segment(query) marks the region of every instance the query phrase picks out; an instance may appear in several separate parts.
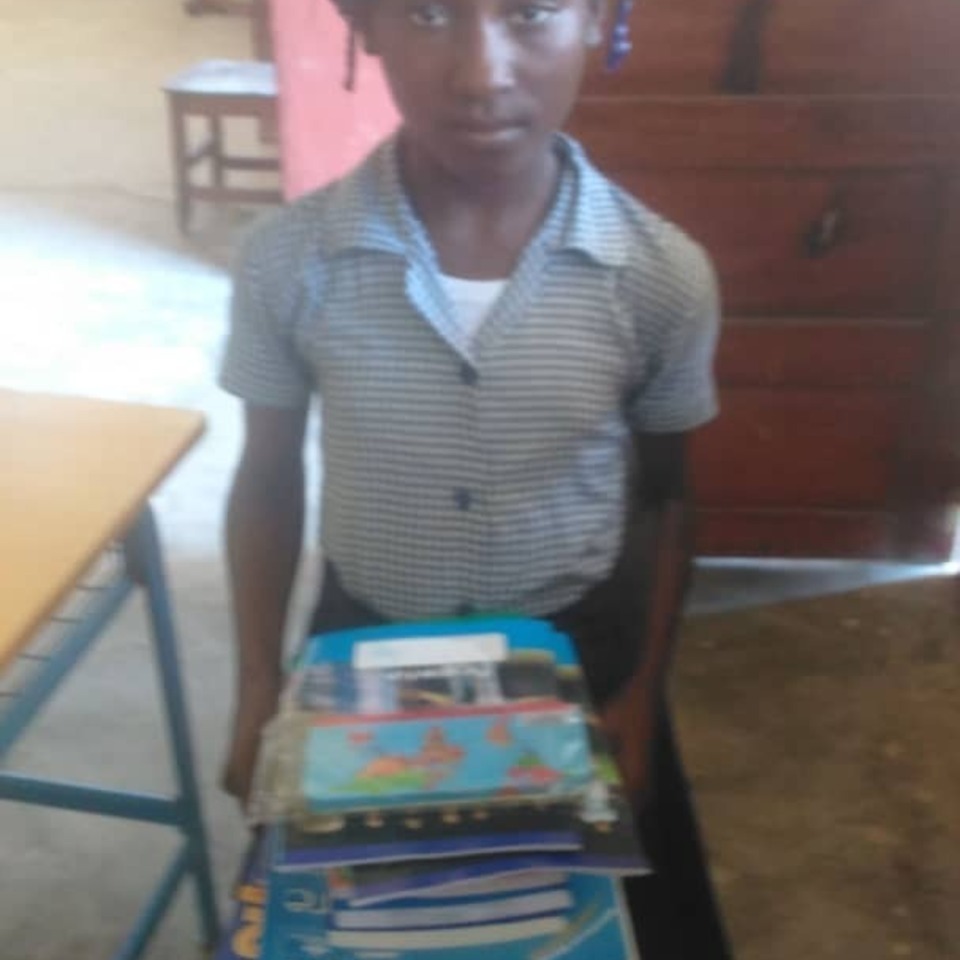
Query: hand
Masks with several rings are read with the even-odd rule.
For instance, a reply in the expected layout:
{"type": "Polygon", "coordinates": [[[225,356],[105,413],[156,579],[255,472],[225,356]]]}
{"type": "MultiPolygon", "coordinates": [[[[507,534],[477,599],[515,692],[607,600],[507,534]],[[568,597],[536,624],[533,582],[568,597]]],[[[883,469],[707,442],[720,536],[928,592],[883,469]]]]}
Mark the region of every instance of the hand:
{"type": "Polygon", "coordinates": [[[649,788],[650,762],[655,725],[655,705],[640,677],[635,677],[613,698],[600,711],[601,726],[609,738],[620,772],[626,794],[635,810],[639,809],[649,788]]]}
{"type": "Polygon", "coordinates": [[[223,789],[238,800],[245,809],[249,798],[261,742],[263,728],[276,712],[279,695],[279,691],[271,685],[258,684],[245,687],[241,686],[231,740],[221,779],[223,789]]]}

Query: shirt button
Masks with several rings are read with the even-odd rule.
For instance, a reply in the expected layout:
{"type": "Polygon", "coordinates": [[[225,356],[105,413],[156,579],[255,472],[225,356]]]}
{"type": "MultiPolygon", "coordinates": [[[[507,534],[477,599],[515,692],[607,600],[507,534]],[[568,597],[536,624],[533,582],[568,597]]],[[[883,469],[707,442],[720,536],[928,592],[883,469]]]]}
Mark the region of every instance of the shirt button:
{"type": "Polygon", "coordinates": [[[461,379],[464,384],[468,386],[475,386],[479,379],[479,375],[475,368],[465,362],[461,367],[461,379]]]}
{"type": "Polygon", "coordinates": [[[454,491],[454,502],[458,510],[463,511],[467,511],[471,509],[472,503],[472,495],[470,491],[465,488],[459,488],[454,491]]]}

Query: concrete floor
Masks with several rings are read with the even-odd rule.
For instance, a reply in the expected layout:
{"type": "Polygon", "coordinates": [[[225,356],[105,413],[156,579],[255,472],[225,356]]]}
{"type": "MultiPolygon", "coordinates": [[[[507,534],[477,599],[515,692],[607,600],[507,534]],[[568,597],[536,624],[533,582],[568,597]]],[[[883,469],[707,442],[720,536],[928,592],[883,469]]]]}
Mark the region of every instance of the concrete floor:
{"type": "MultiPolygon", "coordinates": [[[[210,429],[201,445],[158,495],[157,502],[182,624],[191,683],[200,765],[220,881],[228,880],[243,840],[238,818],[214,787],[229,706],[230,650],[218,543],[224,497],[239,438],[236,405],[213,386],[228,294],[227,264],[236,238],[253,214],[245,210],[203,211],[189,240],[179,236],[174,225],[164,104],[158,88],[165,77],[198,58],[249,55],[248,24],[226,17],[188,18],[176,0],[87,0],[83,3],[0,0],[0,109],[4,118],[4,148],[0,155],[0,385],[192,406],[206,411],[210,429]]],[[[0,886],[0,954],[6,960],[104,956],[160,864],[167,838],[79,817],[0,807],[0,843],[5,851],[0,886]]],[[[137,631],[137,611],[131,611],[20,749],[16,760],[28,769],[72,772],[80,778],[92,767],[110,769],[119,781],[162,788],[166,775],[145,644],[128,640],[137,631]],[[88,721],[95,732],[82,738],[76,732],[88,721]]],[[[714,611],[923,574],[919,571],[885,566],[705,564],[700,568],[694,610],[714,611]]],[[[155,958],[189,957],[193,920],[182,907],[150,953],[155,958]]]]}

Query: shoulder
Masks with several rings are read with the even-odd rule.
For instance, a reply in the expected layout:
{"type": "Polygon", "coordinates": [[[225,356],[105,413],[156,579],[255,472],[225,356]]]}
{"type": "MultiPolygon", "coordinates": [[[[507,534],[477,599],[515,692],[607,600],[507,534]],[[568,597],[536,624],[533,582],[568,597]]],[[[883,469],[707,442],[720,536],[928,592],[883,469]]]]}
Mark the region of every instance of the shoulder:
{"type": "Polygon", "coordinates": [[[378,218],[379,196],[383,147],[346,176],[261,216],[248,228],[240,245],[234,271],[255,275],[261,284],[285,291],[299,284],[313,285],[323,273],[327,262],[339,251],[350,246],[374,228],[370,223],[378,218]]]}
{"type": "Polygon", "coordinates": [[[321,240],[330,217],[332,199],[341,188],[341,183],[336,183],[307,195],[258,217],[245,232],[239,247],[235,270],[255,272],[262,283],[286,283],[298,273],[302,264],[316,259],[321,250],[321,240]]]}
{"type": "Polygon", "coordinates": [[[716,274],[711,258],[704,247],[684,230],[649,207],[639,199],[610,184],[629,236],[622,278],[623,289],[640,305],[653,308],[665,309],[674,315],[685,315],[702,303],[713,299],[716,291],[716,274]]]}
{"type": "Polygon", "coordinates": [[[615,183],[593,165],[579,145],[574,143],[582,190],[582,199],[590,211],[600,248],[611,251],[611,258],[619,268],[622,292],[639,307],[672,313],[684,313],[716,295],[716,275],[710,256],[700,242],[644,202],[615,183]]]}

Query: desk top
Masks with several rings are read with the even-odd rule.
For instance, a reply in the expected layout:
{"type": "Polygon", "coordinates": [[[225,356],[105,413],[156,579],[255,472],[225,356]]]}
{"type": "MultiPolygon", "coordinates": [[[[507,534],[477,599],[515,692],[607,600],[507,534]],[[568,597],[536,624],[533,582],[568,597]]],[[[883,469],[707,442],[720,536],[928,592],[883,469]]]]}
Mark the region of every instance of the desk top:
{"type": "Polygon", "coordinates": [[[201,414],[189,411],[80,398],[24,393],[0,389],[0,673],[30,642],[37,631],[62,602],[97,556],[131,524],[153,490],[199,437],[205,424],[201,414]]]}

